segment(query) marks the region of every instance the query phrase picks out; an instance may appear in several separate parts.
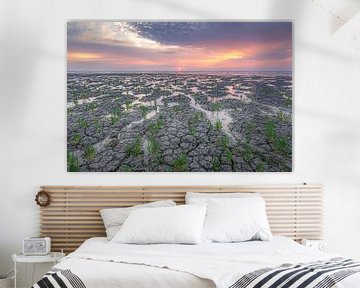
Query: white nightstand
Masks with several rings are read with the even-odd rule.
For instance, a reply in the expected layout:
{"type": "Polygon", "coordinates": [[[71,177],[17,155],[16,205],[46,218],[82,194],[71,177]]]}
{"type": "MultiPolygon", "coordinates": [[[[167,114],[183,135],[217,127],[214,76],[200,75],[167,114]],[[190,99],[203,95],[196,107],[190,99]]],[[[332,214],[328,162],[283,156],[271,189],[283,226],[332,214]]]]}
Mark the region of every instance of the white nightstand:
{"type": "Polygon", "coordinates": [[[328,242],[325,240],[317,240],[303,239],[301,242],[301,244],[309,248],[323,252],[327,252],[328,250],[328,242]]]}
{"type": "MultiPolygon", "coordinates": [[[[14,288],[18,287],[17,286],[17,263],[33,263],[34,266],[37,263],[44,263],[48,262],[51,263],[51,261],[54,265],[58,263],[58,262],[61,258],[65,257],[65,253],[55,252],[50,252],[49,254],[45,255],[33,256],[29,256],[21,254],[16,254],[12,255],[12,258],[14,262],[15,277],[14,278],[14,288]]],[[[31,285],[33,285],[34,267],[33,265],[32,269],[31,278],[31,285]]]]}

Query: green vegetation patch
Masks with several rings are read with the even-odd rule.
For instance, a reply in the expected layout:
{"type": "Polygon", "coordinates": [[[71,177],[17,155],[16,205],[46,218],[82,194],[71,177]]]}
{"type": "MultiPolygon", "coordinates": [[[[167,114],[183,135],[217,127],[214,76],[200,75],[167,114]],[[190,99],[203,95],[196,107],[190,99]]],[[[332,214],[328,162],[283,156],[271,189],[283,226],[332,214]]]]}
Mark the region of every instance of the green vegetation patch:
{"type": "Polygon", "coordinates": [[[89,124],[88,123],[84,118],[80,118],[79,120],[78,118],[78,123],[79,127],[83,128],[83,129],[87,128],[89,124]]]}
{"type": "Polygon", "coordinates": [[[142,153],[141,144],[141,137],[139,136],[138,135],[132,145],[128,145],[125,150],[125,153],[129,156],[131,155],[136,156],[140,155],[142,153]]]}
{"type": "Polygon", "coordinates": [[[212,169],[214,172],[218,172],[221,171],[221,165],[220,161],[218,157],[214,157],[212,161],[212,169]]]}
{"type": "Polygon", "coordinates": [[[253,148],[251,144],[247,143],[245,143],[244,152],[243,156],[244,160],[248,162],[252,159],[253,155],[253,148]]]}
{"type": "Polygon", "coordinates": [[[118,169],[122,172],[132,172],[133,170],[133,168],[129,165],[123,164],[125,165],[123,165],[118,169]]]}
{"type": "Polygon", "coordinates": [[[265,127],[265,131],[266,137],[268,141],[276,152],[282,154],[286,154],[290,153],[290,147],[287,138],[283,136],[278,136],[276,130],[274,121],[270,119],[269,118],[266,122],[265,127]]]}
{"type": "Polygon", "coordinates": [[[183,154],[182,154],[174,160],[172,164],[173,170],[173,171],[178,172],[184,172],[188,171],[187,160],[187,156],[183,154]]]}
{"type": "Polygon", "coordinates": [[[222,122],[220,119],[217,119],[215,123],[215,128],[214,126],[215,130],[220,131],[222,128],[223,127],[222,122]]]}
{"type": "Polygon", "coordinates": [[[84,152],[84,156],[86,160],[90,161],[94,159],[97,153],[96,149],[94,149],[96,148],[90,145],[86,147],[84,152]]]}
{"type": "Polygon", "coordinates": [[[72,137],[71,142],[74,146],[76,146],[80,144],[81,140],[82,139],[80,134],[79,133],[75,133],[72,137]]]}
{"type": "Polygon", "coordinates": [[[79,172],[80,170],[78,160],[74,155],[73,153],[67,153],[67,171],[70,172],[79,172]]]}
{"type": "Polygon", "coordinates": [[[142,105],[139,107],[142,117],[145,118],[148,112],[148,107],[144,105],[142,105]]]}

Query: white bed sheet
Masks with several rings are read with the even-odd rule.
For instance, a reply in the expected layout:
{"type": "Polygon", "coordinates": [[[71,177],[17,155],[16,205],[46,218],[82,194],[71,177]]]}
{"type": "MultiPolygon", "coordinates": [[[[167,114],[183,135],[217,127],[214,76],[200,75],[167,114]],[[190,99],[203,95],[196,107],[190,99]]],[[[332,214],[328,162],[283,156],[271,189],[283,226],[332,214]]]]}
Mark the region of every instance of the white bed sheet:
{"type": "Polygon", "coordinates": [[[161,268],[144,265],[99,261],[71,258],[63,261],[56,266],[56,268],[65,269],[69,269],[78,276],[84,283],[87,288],[113,288],[117,287],[122,288],[199,288],[215,288],[213,281],[199,278],[191,274],[184,272],[179,272],[168,269],[161,268]]]}
{"type": "MultiPolygon", "coordinates": [[[[285,263],[304,263],[328,259],[338,256],[309,249],[285,237],[274,237],[273,241],[255,241],[239,243],[206,243],[198,245],[173,245],[169,244],[147,245],[112,244],[104,238],[92,238],[88,240],[80,247],[61,261],[55,268],[69,269],[81,278],[87,288],[98,287],[120,287],[125,288],[132,287],[149,288],[177,287],[209,288],[216,287],[223,288],[231,286],[235,280],[248,273],[266,267],[275,267],[285,263]]],[[[336,287],[360,288],[360,277],[359,273],[342,280],[336,287]]]]}

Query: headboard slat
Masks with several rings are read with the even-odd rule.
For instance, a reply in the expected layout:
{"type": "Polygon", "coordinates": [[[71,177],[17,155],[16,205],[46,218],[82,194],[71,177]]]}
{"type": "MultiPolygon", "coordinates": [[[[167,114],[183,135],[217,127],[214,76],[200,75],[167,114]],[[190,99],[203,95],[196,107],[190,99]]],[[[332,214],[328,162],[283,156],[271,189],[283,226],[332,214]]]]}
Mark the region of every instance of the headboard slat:
{"type": "Polygon", "coordinates": [[[50,194],[52,202],[48,207],[41,208],[40,221],[41,236],[51,236],[53,252],[63,249],[65,253],[73,251],[85,240],[90,237],[105,236],[105,230],[99,212],[101,208],[120,207],[126,207],[159,200],[172,199],[179,204],[183,204],[185,200],[185,192],[219,193],[256,192],[260,193],[267,203],[267,212],[271,228],[274,235],[284,235],[298,241],[304,238],[315,239],[320,239],[322,235],[323,214],[322,209],[322,187],[318,185],[293,185],[245,186],[42,186],[41,188],[50,194]]]}

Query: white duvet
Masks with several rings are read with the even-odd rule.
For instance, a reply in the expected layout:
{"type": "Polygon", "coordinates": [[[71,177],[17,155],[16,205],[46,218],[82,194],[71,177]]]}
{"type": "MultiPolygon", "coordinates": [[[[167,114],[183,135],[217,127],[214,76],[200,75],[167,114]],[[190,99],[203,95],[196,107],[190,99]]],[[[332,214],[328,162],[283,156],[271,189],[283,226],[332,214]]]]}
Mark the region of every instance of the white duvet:
{"type": "MultiPolygon", "coordinates": [[[[67,256],[55,267],[61,269],[68,269],[81,278],[87,288],[99,287],[144,288],[174,288],[187,287],[196,288],[211,287],[227,288],[243,275],[265,267],[275,267],[285,263],[304,263],[330,259],[337,256],[312,250],[301,245],[285,237],[274,237],[273,241],[255,241],[239,243],[208,243],[197,245],[176,245],[170,244],[148,245],[113,244],[109,242],[104,238],[92,238],[88,240],[75,251],[67,256]]],[[[360,272],[341,281],[336,287],[360,288],[360,272]]]]}

